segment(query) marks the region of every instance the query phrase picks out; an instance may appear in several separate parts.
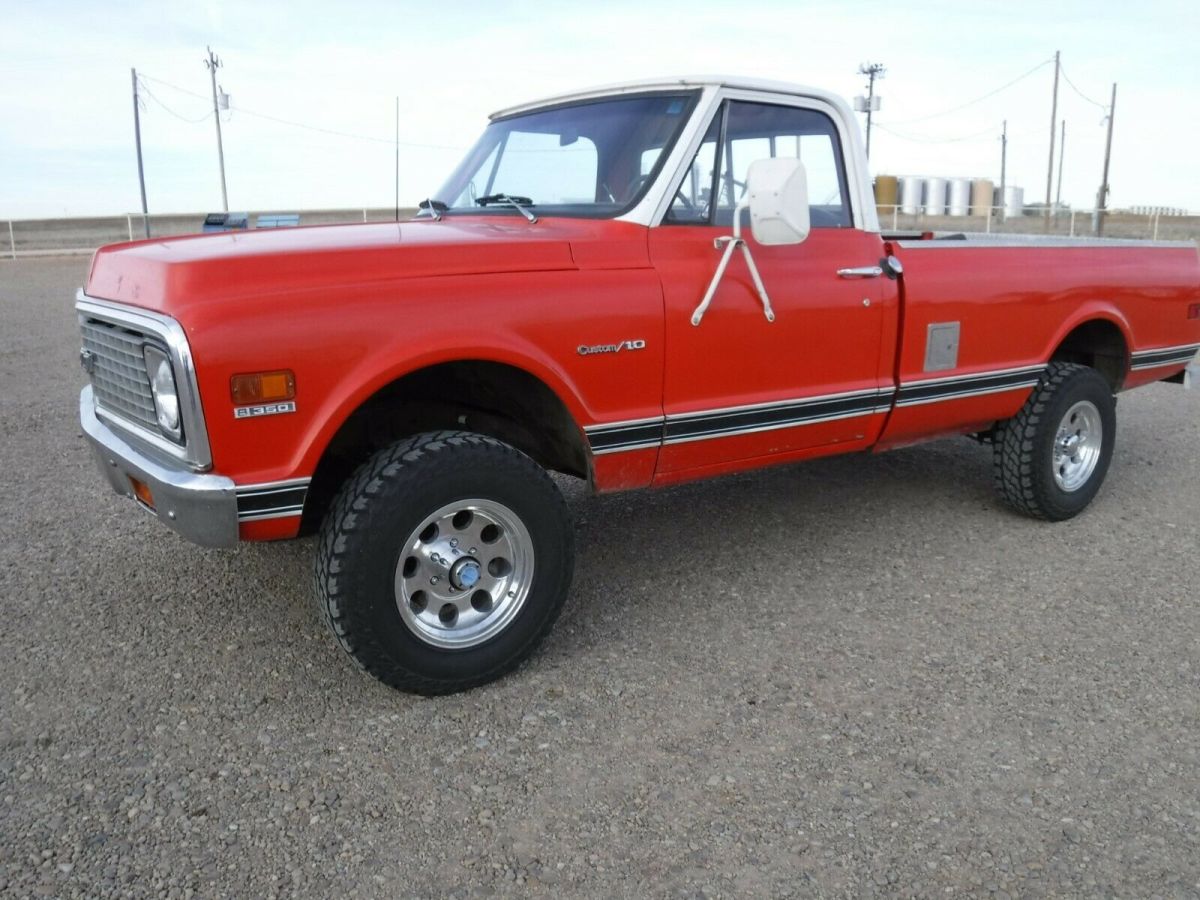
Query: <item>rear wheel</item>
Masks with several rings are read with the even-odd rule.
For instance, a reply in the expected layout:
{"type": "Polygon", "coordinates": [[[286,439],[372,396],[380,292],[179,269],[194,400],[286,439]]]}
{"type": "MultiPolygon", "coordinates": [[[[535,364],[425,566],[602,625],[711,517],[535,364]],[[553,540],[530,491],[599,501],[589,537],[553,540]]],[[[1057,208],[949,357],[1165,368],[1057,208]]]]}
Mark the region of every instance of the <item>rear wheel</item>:
{"type": "Polygon", "coordinates": [[[369,673],[397,689],[424,694],[442,694],[465,689],[499,678],[529,656],[549,630],[565,602],[573,567],[573,530],[566,504],[550,477],[527,456],[495,439],[472,433],[444,432],[418,435],[375,454],[343,488],[322,528],[317,563],[317,595],[321,612],[344,649],[369,673]]]}
{"type": "Polygon", "coordinates": [[[1055,521],[1071,518],[1081,512],[1098,493],[1111,461],[1115,437],[1115,400],[1108,382],[1095,370],[1078,364],[1052,363],[1018,415],[996,427],[994,435],[994,474],[997,487],[1009,505],[1030,516],[1055,521]]]}

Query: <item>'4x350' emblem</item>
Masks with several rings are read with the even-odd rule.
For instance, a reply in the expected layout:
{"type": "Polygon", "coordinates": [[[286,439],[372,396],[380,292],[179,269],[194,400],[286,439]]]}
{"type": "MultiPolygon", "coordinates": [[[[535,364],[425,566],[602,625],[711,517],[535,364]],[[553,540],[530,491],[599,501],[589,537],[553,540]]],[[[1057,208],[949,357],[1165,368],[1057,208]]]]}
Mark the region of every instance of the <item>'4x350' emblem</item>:
{"type": "Polygon", "coordinates": [[[646,348],[646,340],[634,339],[612,344],[589,345],[581,345],[577,347],[577,353],[582,356],[609,353],[618,353],[624,350],[641,350],[646,348]]]}

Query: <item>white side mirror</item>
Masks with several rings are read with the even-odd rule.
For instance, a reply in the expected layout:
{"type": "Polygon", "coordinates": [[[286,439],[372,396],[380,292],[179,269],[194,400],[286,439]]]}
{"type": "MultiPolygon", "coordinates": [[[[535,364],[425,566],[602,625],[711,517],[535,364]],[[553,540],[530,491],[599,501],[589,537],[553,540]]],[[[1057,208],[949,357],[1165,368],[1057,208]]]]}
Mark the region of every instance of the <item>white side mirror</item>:
{"type": "Polygon", "coordinates": [[[810,229],[810,215],[808,202],[806,173],[803,164],[796,158],[772,158],[753,161],[748,168],[745,205],[749,207],[752,233],[758,243],[764,245],[800,244],[808,237],[810,229]]]}

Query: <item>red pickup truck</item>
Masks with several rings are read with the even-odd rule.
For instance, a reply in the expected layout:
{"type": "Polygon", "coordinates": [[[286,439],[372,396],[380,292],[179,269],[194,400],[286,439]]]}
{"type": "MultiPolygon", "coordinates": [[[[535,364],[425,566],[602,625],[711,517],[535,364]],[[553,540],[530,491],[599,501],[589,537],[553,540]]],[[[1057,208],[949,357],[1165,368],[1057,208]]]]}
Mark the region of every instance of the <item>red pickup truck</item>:
{"type": "Polygon", "coordinates": [[[881,450],[960,433],[992,443],[999,492],[1016,510],[1051,521],[1073,517],[1096,496],[1114,451],[1115,393],[1156,381],[1194,379],[1200,339],[1200,261],[1195,244],[881,233],[856,122],[845,103],[828,92],[746,79],[710,78],[632,83],[560,96],[498,112],[446,182],[412,221],[147,240],[98,250],[77,305],[88,384],[80,397],[83,428],[112,487],[194,542],[215,546],[320,533],[316,570],[318,604],[338,641],[367,672],[400,689],[439,694],[484,683],[516,667],[549,631],[570,589],[573,561],[573,524],[549,470],[577,476],[599,493],[661,485],[831,454],[881,450]]]}

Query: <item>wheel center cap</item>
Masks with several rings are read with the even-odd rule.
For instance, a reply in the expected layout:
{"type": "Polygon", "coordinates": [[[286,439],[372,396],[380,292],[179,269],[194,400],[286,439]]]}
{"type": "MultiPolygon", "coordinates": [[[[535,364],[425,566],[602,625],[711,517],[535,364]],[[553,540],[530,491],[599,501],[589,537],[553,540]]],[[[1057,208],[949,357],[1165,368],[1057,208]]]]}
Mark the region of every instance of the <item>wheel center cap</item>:
{"type": "Polygon", "coordinates": [[[1074,455],[1075,452],[1080,442],[1080,438],[1079,435],[1072,434],[1063,440],[1062,445],[1063,452],[1067,455],[1074,455]]]}
{"type": "Polygon", "coordinates": [[[481,569],[479,564],[476,560],[469,558],[464,558],[455,563],[450,572],[450,578],[453,585],[460,590],[472,590],[478,583],[481,576],[481,569]]]}

